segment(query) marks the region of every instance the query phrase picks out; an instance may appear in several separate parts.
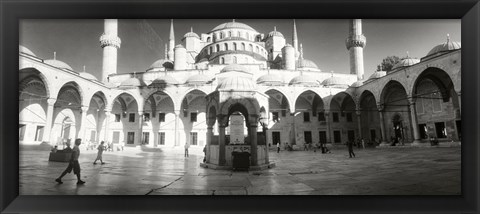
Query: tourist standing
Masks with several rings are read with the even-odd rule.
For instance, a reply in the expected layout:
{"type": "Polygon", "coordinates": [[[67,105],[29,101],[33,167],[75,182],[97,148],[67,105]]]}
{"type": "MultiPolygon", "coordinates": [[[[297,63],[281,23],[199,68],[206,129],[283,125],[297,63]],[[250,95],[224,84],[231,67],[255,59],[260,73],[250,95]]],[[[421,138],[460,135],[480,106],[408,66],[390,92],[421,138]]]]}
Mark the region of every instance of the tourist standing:
{"type": "Polygon", "coordinates": [[[185,155],[183,156],[188,157],[189,157],[189,155],[188,150],[190,145],[188,144],[190,143],[185,143],[185,147],[184,145],[185,151],[185,155]]]}
{"type": "Polygon", "coordinates": [[[57,179],[54,180],[60,184],[64,183],[60,180],[68,173],[71,173],[72,169],[77,178],[77,185],[80,185],[85,183],[85,182],[81,180],[81,178],[80,171],[81,171],[78,159],[80,155],[80,151],[79,146],[81,143],[81,139],[76,139],[74,148],[71,150],[73,151],[71,157],[70,161],[68,166],[57,179]]]}
{"type": "Polygon", "coordinates": [[[276,147],[277,145],[277,153],[281,152],[280,151],[280,143],[278,141],[276,147]]]}
{"type": "Polygon", "coordinates": [[[353,151],[353,141],[347,141],[347,144],[349,153],[349,157],[352,158],[352,154],[354,158],[355,157],[355,153],[353,151]]]}
{"type": "Polygon", "coordinates": [[[361,144],[363,148],[364,150],[365,148],[365,142],[363,138],[361,140],[361,144]]]}
{"type": "Polygon", "coordinates": [[[101,142],[97,149],[98,150],[96,159],[95,160],[93,163],[94,164],[96,164],[96,161],[99,160],[100,160],[102,165],[103,164],[106,162],[103,162],[102,157],[104,149],[105,151],[104,141],[101,141],[101,142]]]}

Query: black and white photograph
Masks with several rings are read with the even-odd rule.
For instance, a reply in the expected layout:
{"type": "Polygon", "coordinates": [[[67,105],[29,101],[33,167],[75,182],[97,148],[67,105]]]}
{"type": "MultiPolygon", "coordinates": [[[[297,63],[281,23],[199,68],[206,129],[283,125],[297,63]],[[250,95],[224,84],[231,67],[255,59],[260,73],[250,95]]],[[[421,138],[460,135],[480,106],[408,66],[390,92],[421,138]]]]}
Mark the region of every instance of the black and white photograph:
{"type": "Polygon", "coordinates": [[[19,195],[366,195],[411,196],[423,195],[462,196],[462,90],[461,19],[171,19],[20,19],[19,24],[18,81],[19,195]]]}

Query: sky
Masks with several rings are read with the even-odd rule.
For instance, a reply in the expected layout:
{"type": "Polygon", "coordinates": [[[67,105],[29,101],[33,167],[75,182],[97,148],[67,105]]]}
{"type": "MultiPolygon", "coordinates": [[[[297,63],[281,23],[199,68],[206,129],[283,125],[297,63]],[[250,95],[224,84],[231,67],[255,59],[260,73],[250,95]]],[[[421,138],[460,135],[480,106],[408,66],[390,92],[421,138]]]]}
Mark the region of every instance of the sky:
{"type": "MultiPolygon", "coordinates": [[[[103,20],[87,19],[72,20],[68,19],[58,20],[37,19],[33,20],[20,20],[20,44],[28,48],[38,57],[45,59],[51,59],[56,51],[56,59],[67,63],[77,72],[83,71],[83,67],[99,79],[102,67],[102,49],[99,42],[99,38],[103,32],[103,20]]],[[[434,46],[446,42],[448,33],[451,40],[461,42],[461,19],[427,19],[415,20],[399,19],[395,20],[373,19],[362,19],[363,31],[367,41],[364,51],[364,63],[365,77],[368,78],[377,68],[384,57],[395,55],[401,57],[408,55],[415,58],[424,57],[434,46]]],[[[118,51],[118,64],[117,73],[144,72],[153,62],[164,57],[164,44],[168,43],[170,24],[170,20],[166,19],[154,20],[148,19],[122,20],[118,21],[118,36],[122,39],[121,47],[118,51]]],[[[348,19],[335,20],[329,19],[296,19],[297,30],[299,43],[303,43],[304,58],[311,60],[324,72],[349,73],[349,53],[345,46],[345,40],[348,35],[348,19]]],[[[180,44],[184,34],[192,28],[196,34],[207,33],[215,27],[223,23],[232,21],[232,19],[174,19],[175,44],[180,44]]],[[[239,22],[249,25],[260,33],[267,34],[275,28],[285,36],[287,43],[292,43],[293,19],[236,19],[235,22],[239,22]]]]}

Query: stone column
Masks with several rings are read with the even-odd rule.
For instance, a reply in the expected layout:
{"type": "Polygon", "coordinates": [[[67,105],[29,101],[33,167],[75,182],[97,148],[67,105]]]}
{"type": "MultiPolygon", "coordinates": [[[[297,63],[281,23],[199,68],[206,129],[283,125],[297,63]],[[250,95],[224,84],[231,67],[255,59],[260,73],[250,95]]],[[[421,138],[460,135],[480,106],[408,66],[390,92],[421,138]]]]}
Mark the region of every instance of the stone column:
{"type": "Polygon", "coordinates": [[[327,143],[331,143],[333,144],[331,137],[332,133],[331,132],[331,124],[329,118],[329,112],[327,111],[325,111],[325,117],[327,128],[327,136],[326,134],[327,139],[327,143]]]}
{"type": "Polygon", "coordinates": [[[415,102],[411,99],[408,100],[410,108],[410,113],[413,132],[414,140],[412,144],[415,145],[419,145],[421,142],[421,138],[417,121],[416,109],[415,102]]]}
{"type": "Polygon", "coordinates": [[[250,130],[251,138],[250,136],[251,150],[251,164],[252,166],[256,166],[258,165],[258,161],[257,136],[257,126],[256,124],[254,125],[250,125],[250,130]]]}
{"type": "Polygon", "coordinates": [[[219,165],[223,166],[226,164],[226,160],[225,141],[225,125],[223,124],[219,124],[219,165]]]}
{"type": "Polygon", "coordinates": [[[380,119],[381,136],[382,139],[380,143],[382,144],[380,145],[387,145],[386,136],[386,132],[384,122],[383,106],[380,106],[379,104],[378,108],[380,119]]]}
{"type": "Polygon", "coordinates": [[[267,134],[268,129],[266,125],[264,126],[262,126],[262,130],[264,135],[265,146],[266,150],[265,156],[266,160],[266,164],[270,163],[269,162],[269,147],[267,139],[268,139],[267,134]]]}
{"type": "Polygon", "coordinates": [[[357,117],[357,121],[359,133],[358,137],[361,139],[363,138],[362,127],[361,118],[361,114],[360,110],[357,110],[356,113],[357,117]]]}
{"type": "Polygon", "coordinates": [[[87,112],[89,108],[88,106],[82,106],[81,109],[81,126],[78,137],[76,138],[80,138],[85,142],[86,123],[87,112]]]}
{"type": "Polygon", "coordinates": [[[104,139],[105,143],[109,142],[108,132],[109,130],[109,123],[111,112],[111,110],[107,109],[104,110],[105,114],[105,118],[104,135],[104,139]]]}
{"type": "Polygon", "coordinates": [[[140,111],[138,112],[139,118],[138,122],[139,121],[138,125],[139,135],[138,140],[140,146],[142,144],[143,130],[143,116],[144,112],[142,111],[140,111]]]}
{"type": "Polygon", "coordinates": [[[52,98],[48,98],[47,101],[48,106],[47,109],[46,122],[44,135],[42,140],[45,142],[49,142],[52,145],[55,143],[51,142],[51,132],[53,121],[54,103],[55,105],[56,99],[52,98]]]}
{"type": "Polygon", "coordinates": [[[175,115],[175,125],[174,129],[175,128],[174,133],[175,137],[174,135],[174,146],[178,146],[180,145],[179,140],[178,131],[178,127],[180,111],[178,110],[176,110],[174,111],[175,115]]]}
{"type": "Polygon", "coordinates": [[[295,134],[296,136],[295,129],[295,113],[292,113],[290,114],[292,118],[291,123],[290,140],[290,145],[292,146],[296,144],[296,138],[295,134]]]}
{"type": "Polygon", "coordinates": [[[213,138],[213,126],[208,126],[207,129],[206,150],[206,163],[210,163],[210,148],[211,142],[213,138]]]}

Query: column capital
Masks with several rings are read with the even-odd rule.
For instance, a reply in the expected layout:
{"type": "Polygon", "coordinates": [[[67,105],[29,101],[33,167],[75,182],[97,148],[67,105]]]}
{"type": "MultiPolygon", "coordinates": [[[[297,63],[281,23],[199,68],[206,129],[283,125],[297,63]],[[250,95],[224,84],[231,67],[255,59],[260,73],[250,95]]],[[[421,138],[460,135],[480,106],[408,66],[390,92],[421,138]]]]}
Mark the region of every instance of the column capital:
{"type": "Polygon", "coordinates": [[[89,107],[87,106],[82,106],[81,109],[82,113],[86,112],[85,113],[88,111],[89,107]]]}
{"type": "Polygon", "coordinates": [[[379,103],[377,103],[377,108],[379,112],[383,111],[384,109],[384,105],[379,103]]]}
{"type": "Polygon", "coordinates": [[[408,98],[408,104],[411,105],[415,105],[415,103],[414,98],[408,98]]]}
{"type": "Polygon", "coordinates": [[[54,105],[56,101],[56,99],[54,98],[47,98],[47,101],[48,105],[54,105]]]}
{"type": "Polygon", "coordinates": [[[138,111],[138,113],[141,117],[144,113],[144,111],[138,111]]]}

